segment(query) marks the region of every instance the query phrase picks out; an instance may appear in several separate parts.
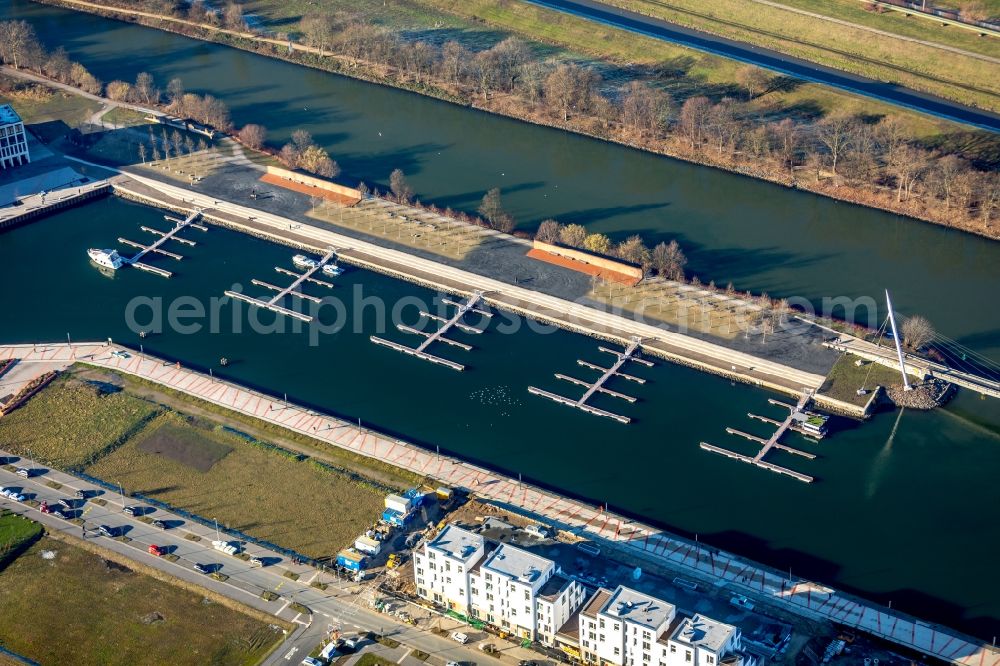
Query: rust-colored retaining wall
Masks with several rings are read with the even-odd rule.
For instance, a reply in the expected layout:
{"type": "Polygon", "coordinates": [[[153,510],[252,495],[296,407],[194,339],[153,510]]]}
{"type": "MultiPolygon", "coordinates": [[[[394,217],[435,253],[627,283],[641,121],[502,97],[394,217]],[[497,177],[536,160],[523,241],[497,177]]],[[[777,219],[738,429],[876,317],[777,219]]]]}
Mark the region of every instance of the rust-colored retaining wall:
{"type": "Polygon", "coordinates": [[[638,281],[644,277],[642,269],[633,265],[583,251],[575,249],[547,243],[534,239],[533,244],[534,249],[541,250],[547,253],[568,258],[597,267],[604,270],[629,276],[638,281]]]}

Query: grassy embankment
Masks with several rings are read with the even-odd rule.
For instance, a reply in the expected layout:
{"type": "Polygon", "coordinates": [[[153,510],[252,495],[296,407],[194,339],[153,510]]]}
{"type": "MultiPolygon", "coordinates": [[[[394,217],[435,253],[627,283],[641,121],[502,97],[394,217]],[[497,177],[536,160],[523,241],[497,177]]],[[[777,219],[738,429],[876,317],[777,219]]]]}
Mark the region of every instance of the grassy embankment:
{"type": "Polygon", "coordinates": [[[27,124],[37,124],[52,121],[64,121],[69,128],[78,126],[100,110],[103,106],[100,102],[74,93],[20,80],[0,73],[0,104],[10,104],[14,106],[21,117],[27,124]]]}
{"type": "Polygon", "coordinates": [[[916,39],[943,44],[972,53],[1000,57],[1000,44],[994,38],[980,38],[974,33],[924,20],[907,19],[901,14],[882,15],[865,12],[858,1],[851,6],[834,2],[799,1],[796,8],[858,24],[854,26],[748,0],[717,0],[707,3],[696,0],[609,0],[612,4],[679,24],[770,49],[878,80],[896,83],[971,105],[993,110],[1000,109],[1000,79],[997,75],[1000,66],[973,56],[910,41],[916,39]],[[906,40],[865,29],[872,28],[912,38],[906,40]]]}
{"type": "MultiPolygon", "coordinates": [[[[302,17],[315,11],[351,13],[398,31],[412,39],[422,37],[435,42],[454,39],[476,49],[487,48],[513,33],[531,41],[533,50],[556,60],[583,61],[597,68],[609,83],[619,85],[651,68],[664,74],[657,79],[657,86],[669,93],[677,105],[690,96],[705,95],[715,99],[741,96],[737,73],[741,63],[521,2],[498,2],[494,0],[399,0],[387,6],[377,3],[360,8],[350,0],[323,0],[319,4],[305,0],[248,0],[245,7],[260,18],[264,29],[298,34],[302,17]]],[[[929,140],[961,129],[958,124],[817,84],[805,83],[769,92],[750,103],[751,112],[778,120],[782,115],[818,117],[836,113],[898,116],[909,133],[919,140],[929,140]]],[[[951,52],[939,52],[936,57],[951,56],[951,52]]],[[[1000,109],[1000,98],[994,101],[1000,109]]]]}
{"type": "Polygon", "coordinates": [[[383,494],[419,480],[414,474],[331,447],[259,421],[142,382],[78,367],[74,376],[59,379],[18,410],[0,421],[0,448],[31,456],[62,469],[82,469],[88,474],[123,485],[127,492],[142,494],[313,557],[327,557],[336,553],[377,518],[383,494]],[[119,384],[124,390],[108,393],[97,388],[91,381],[119,384]],[[220,428],[225,424],[249,435],[253,442],[220,428]]]}
{"type": "Polygon", "coordinates": [[[43,538],[0,573],[0,633],[7,648],[45,664],[160,664],[193,665],[209,664],[241,666],[259,663],[283,637],[280,628],[205,598],[200,594],[136,572],[61,540],[43,538]]]}
{"type": "Polygon", "coordinates": [[[860,366],[855,365],[856,357],[849,355],[844,355],[833,366],[818,393],[838,400],[859,406],[865,406],[871,397],[871,393],[878,386],[887,387],[901,383],[898,371],[880,364],[866,361],[860,366]],[[857,395],[857,390],[863,387],[869,392],[862,396],[857,395]]]}
{"type": "Polygon", "coordinates": [[[0,511],[0,572],[11,562],[26,545],[31,543],[42,534],[42,526],[17,514],[5,511],[0,511]]]}

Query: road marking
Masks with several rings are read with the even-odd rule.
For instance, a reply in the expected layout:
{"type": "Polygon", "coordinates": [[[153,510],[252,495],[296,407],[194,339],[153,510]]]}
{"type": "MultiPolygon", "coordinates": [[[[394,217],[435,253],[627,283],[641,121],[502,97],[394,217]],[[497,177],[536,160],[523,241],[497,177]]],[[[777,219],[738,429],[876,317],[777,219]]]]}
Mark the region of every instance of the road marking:
{"type": "Polygon", "coordinates": [[[321,572],[317,569],[311,577],[306,581],[305,582],[306,585],[310,585],[318,576],[321,572]]]}
{"type": "Polygon", "coordinates": [[[285,654],[284,659],[287,660],[291,660],[294,655],[299,649],[298,647],[293,647],[285,654]]]}
{"type": "Polygon", "coordinates": [[[413,652],[413,648],[408,648],[403,655],[403,656],[395,663],[400,664],[413,652]]]}
{"type": "Polygon", "coordinates": [[[291,604],[291,600],[286,600],[284,604],[275,615],[279,615],[291,604]]]}
{"type": "Polygon", "coordinates": [[[278,585],[273,589],[276,591],[278,590],[284,585],[285,581],[283,580],[278,583],[278,585]]]}

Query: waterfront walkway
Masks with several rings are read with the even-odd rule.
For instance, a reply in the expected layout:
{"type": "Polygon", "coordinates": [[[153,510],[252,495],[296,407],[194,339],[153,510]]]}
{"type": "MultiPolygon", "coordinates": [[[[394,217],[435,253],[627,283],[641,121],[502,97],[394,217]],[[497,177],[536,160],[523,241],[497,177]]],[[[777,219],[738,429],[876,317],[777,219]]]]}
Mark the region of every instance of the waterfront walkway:
{"type": "Polygon", "coordinates": [[[546,522],[558,528],[620,548],[629,555],[681,573],[708,585],[725,586],[797,614],[856,628],[902,646],[961,666],[1000,666],[1000,650],[984,642],[806,580],[794,578],[723,551],[685,540],[580,501],[569,499],[449,456],[438,455],[416,446],[346,422],[181,366],[130,350],[128,359],[110,355],[116,348],[99,343],[78,344],[26,345],[0,345],[0,359],[17,358],[23,363],[42,362],[58,366],[80,361],[151,381],[226,408],[267,421],[321,441],[422,474],[432,482],[465,488],[484,500],[546,522]]]}
{"type": "Polygon", "coordinates": [[[333,246],[342,261],[440,290],[470,296],[477,291],[483,292],[485,302],[500,308],[532,316],[570,330],[617,341],[626,346],[634,336],[642,339],[645,350],[685,365],[796,396],[807,390],[815,391],[823,384],[824,376],[769,360],[583,304],[504,282],[426,258],[341,234],[329,229],[300,224],[288,218],[223,200],[129,172],[113,178],[112,183],[116,191],[157,205],[185,209],[201,208],[205,218],[253,235],[304,248],[322,254],[333,246]]]}

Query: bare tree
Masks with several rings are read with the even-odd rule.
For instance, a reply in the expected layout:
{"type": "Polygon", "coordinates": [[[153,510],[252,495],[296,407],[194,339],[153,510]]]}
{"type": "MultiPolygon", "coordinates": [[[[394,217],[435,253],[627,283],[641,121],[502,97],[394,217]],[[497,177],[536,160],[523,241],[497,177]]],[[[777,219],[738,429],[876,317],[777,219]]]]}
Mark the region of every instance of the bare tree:
{"type": "Polygon", "coordinates": [[[600,79],[592,69],[572,64],[561,64],[546,77],[544,84],[544,90],[545,98],[559,109],[564,122],[568,121],[571,111],[584,113],[588,111],[593,103],[597,85],[600,79]]]}
{"type": "Polygon", "coordinates": [[[825,118],[815,126],[817,140],[827,149],[830,162],[830,167],[832,174],[837,175],[838,162],[848,149],[854,132],[855,118],[839,114],[825,118]]]}
{"type": "Polygon", "coordinates": [[[568,224],[561,228],[559,232],[559,241],[563,244],[572,247],[582,247],[588,234],[584,226],[577,224],[568,224]]]}
{"type": "Polygon", "coordinates": [[[139,98],[147,105],[157,103],[159,100],[160,91],[156,88],[154,79],[152,75],[146,72],[141,72],[136,76],[135,91],[139,98]]]}
{"type": "Polygon", "coordinates": [[[0,60],[11,65],[16,69],[27,66],[31,66],[40,62],[43,51],[39,43],[33,27],[27,21],[21,20],[0,22],[0,60]]]}
{"type": "Polygon", "coordinates": [[[483,197],[480,205],[478,209],[479,214],[490,223],[490,226],[496,228],[498,223],[503,223],[507,222],[506,217],[511,217],[503,207],[501,199],[501,193],[499,188],[494,187],[487,191],[483,197]]]}
{"type": "Polygon", "coordinates": [[[782,163],[792,174],[798,156],[800,139],[798,127],[789,117],[768,126],[775,140],[776,152],[782,163]]]}
{"type": "Polygon", "coordinates": [[[412,199],[414,195],[413,189],[409,184],[402,170],[397,168],[390,175],[390,188],[394,196],[402,203],[409,203],[412,199]]]}
{"type": "Polygon", "coordinates": [[[132,85],[124,81],[117,80],[107,83],[105,90],[106,96],[114,101],[127,102],[133,98],[133,89],[132,85]]]}
{"type": "Polygon", "coordinates": [[[242,31],[246,30],[247,26],[243,11],[240,5],[234,2],[230,2],[224,9],[223,20],[226,27],[233,30],[242,31]]]}
{"type": "Polygon", "coordinates": [[[910,197],[915,185],[926,169],[929,163],[929,156],[927,151],[904,143],[899,149],[895,150],[888,160],[888,172],[896,178],[897,192],[897,201],[902,201],[910,197]]]}
{"type": "Polygon", "coordinates": [[[185,93],[184,85],[182,81],[179,77],[175,77],[168,82],[167,92],[169,99],[171,105],[175,105],[180,103],[185,93]]]}
{"type": "Polygon", "coordinates": [[[767,90],[771,82],[771,76],[762,69],[752,65],[746,65],[737,70],[736,77],[737,82],[747,91],[747,98],[750,102],[767,90]]]}
{"type": "Polygon", "coordinates": [[[333,178],[340,174],[340,168],[338,164],[330,158],[326,150],[314,144],[307,147],[301,154],[298,161],[298,166],[307,171],[329,178],[333,178]]]}
{"type": "Polygon", "coordinates": [[[988,228],[993,214],[1000,204],[1000,174],[995,171],[990,172],[984,172],[979,175],[978,180],[979,199],[978,210],[981,222],[984,228],[988,228]]]}
{"type": "Polygon", "coordinates": [[[902,325],[902,333],[903,339],[906,345],[915,350],[919,350],[935,338],[935,331],[931,323],[925,318],[919,315],[915,315],[906,319],[902,325]]]}
{"type": "Polygon", "coordinates": [[[963,21],[975,23],[988,20],[990,17],[990,13],[986,6],[979,0],[967,0],[960,4],[959,14],[963,21]]]}
{"type": "Polygon", "coordinates": [[[55,80],[64,83],[69,82],[71,73],[72,65],[64,48],[60,46],[49,55],[44,65],[43,70],[46,75],[55,80]]]}
{"type": "Polygon", "coordinates": [[[260,150],[263,146],[266,140],[267,135],[267,131],[264,126],[256,124],[246,124],[240,131],[238,136],[241,143],[254,150],[260,150]]]}
{"type": "Polygon", "coordinates": [[[140,159],[143,164],[147,163],[146,162],[147,152],[147,148],[145,142],[140,142],[137,148],[140,159]]]}
{"type": "Polygon", "coordinates": [[[682,106],[678,120],[678,127],[681,133],[688,141],[692,149],[702,143],[705,130],[712,105],[709,99],[704,96],[696,96],[686,100],[682,106]]]}
{"type": "Polygon", "coordinates": [[[79,63],[73,63],[71,67],[70,77],[71,83],[85,92],[96,95],[100,94],[103,88],[101,82],[79,63]]]}
{"type": "Polygon", "coordinates": [[[549,219],[542,222],[536,232],[535,237],[538,240],[547,243],[555,243],[559,242],[559,234],[562,225],[557,220],[549,219]]]}
{"type": "Polygon", "coordinates": [[[334,38],[336,31],[335,23],[333,19],[330,15],[322,13],[310,14],[303,18],[300,25],[305,37],[305,40],[308,45],[318,48],[322,56],[329,45],[330,46],[334,38]]]}
{"type": "Polygon", "coordinates": [[[638,81],[631,81],[625,89],[621,105],[621,123],[626,128],[640,134],[659,132],[665,122],[669,107],[668,97],[662,92],[638,81]]]}
{"type": "Polygon", "coordinates": [[[659,275],[668,279],[678,281],[684,281],[684,268],[687,263],[687,259],[676,240],[672,240],[669,244],[661,242],[653,249],[651,260],[653,266],[659,275]]]}
{"type": "Polygon", "coordinates": [[[652,260],[650,252],[639,235],[632,235],[622,242],[615,248],[615,252],[618,257],[628,262],[640,265],[645,272],[650,268],[652,260]]]}

